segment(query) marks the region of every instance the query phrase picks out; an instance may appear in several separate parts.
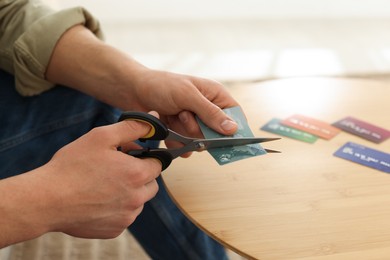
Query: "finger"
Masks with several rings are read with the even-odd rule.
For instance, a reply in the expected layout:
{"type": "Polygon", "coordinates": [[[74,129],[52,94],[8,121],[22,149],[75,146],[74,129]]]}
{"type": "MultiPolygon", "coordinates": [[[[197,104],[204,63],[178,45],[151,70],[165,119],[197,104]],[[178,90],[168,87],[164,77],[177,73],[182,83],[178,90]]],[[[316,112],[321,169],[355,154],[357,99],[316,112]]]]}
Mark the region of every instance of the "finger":
{"type": "Polygon", "coordinates": [[[143,206],[146,202],[152,199],[157,193],[159,189],[158,183],[154,178],[153,180],[139,187],[135,190],[135,193],[134,190],[130,199],[129,197],[129,202],[128,207],[132,209],[136,209],[143,206]]]}
{"type": "MultiPolygon", "coordinates": [[[[204,100],[204,104],[201,109],[195,111],[199,117],[205,124],[213,129],[218,132],[225,135],[231,135],[236,132],[238,127],[236,122],[231,118],[223,112],[223,110],[218,107],[207,100],[204,100]],[[210,107],[208,109],[204,108],[208,106],[210,107]]],[[[184,125],[186,132],[190,133],[194,136],[200,136],[201,131],[198,123],[195,118],[192,114],[186,111],[179,114],[180,123],[184,125]]]]}
{"type": "MultiPolygon", "coordinates": [[[[167,147],[168,148],[179,148],[185,146],[181,143],[176,141],[170,141],[166,140],[165,143],[165,144],[167,147]]],[[[185,158],[187,158],[191,156],[192,154],[192,152],[186,152],[188,153],[181,154],[180,157],[185,158]]]]}
{"type": "MultiPolygon", "coordinates": [[[[194,138],[203,138],[203,134],[201,132],[198,124],[192,113],[188,111],[181,111],[183,112],[179,113],[179,117],[177,116],[171,116],[167,117],[169,128],[182,135],[194,138]],[[183,116],[180,115],[183,114],[183,116]],[[178,118],[181,117],[181,119],[178,118]]],[[[175,141],[165,140],[165,145],[169,148],[178,148],[183,147],[183,144],[179,142],[175,141]]],[[[181,157],[185,158],[189,157],[192,153],[193,152],[188,152],[186,153],[181,155],[181,157]]]]}
{"type": "Polygon", "coordinates": [[[182,135],[194,138],[203,138],[203,135],[193,113],[188,111],[181,111],[178,116],[171,116],[167,117],[167,121],[170,129],[182,135]]]}
{"type": "Polygon", "coordinates": [[[120,148],[121,148],[120,150],[125,153],[130,152],[128,151],[142,149],[142,146],[138,144],[131,141],[131,142],[124,144],[122,144],[120,148]]]}
{"type": "MultiPolygon", "coordinates": [[[[131,150],[143,149],[142,148],[142,146],[138,144],[133,142],[134,141],[130,141],[130,142],[121,145],[121,151],[126,153],[127,152],[131,150]]],[[[159,114],[158,113],[154,111],[150,111],[149,114],[155,116],[153,117],[159,118],[159,114]]]]}
{"type": "Polygon", "coordinates": [[[88,136],[93,139],[97,140],[96,144],[100,144],[106,146],[111,146],[116,148],[124,145],[128,145],[132,141],[139,139],[148,134],[152,127],[146,123],[144,123],[137,121],[126,120],[114,124],[101,127],[95,128],[90,131],[88,136]]]}
{"type": "Polygon", "coordinates": [[[137,158],[126,154],[124,154],[128,160],[122,164],[124,168],[129,173],[128,177],[128,181],[129,181],[128,185],[134,187],[140,187],[150,182],[155,180],[161,173],[162,169],[162,163],[158,159],[154,158],[137,158]]]}
{"type": "MultiPolygon", "coordinates": [[[[132,141],[136,140],[145,136],[152,130],[150,124],[138,121],[132,120],[125,120],[114,124],[96,128],[91,131],[93,138],[99,139],[99,143],[116,147],[119,147],[123,145],[128,145],[132,141]]],[[[151,112],[152,115],[158,117],[158,112],[151,112]]]]}
{"type": "Polygon", "coordinates": [[[135,190],[134,189],[131,197],[129,197],[129,201],[128,205],[129,209],[134,210],[140,208],[142,208],[144,204],[150,200],[155,197],[159,189],[159,188],[158,184],[156,180],[153,180],[139,187],[135,190]]]}
{"type": "Polygon", "coordinates": [[[148,201],[155,197],[159,189],[159,186],[156,180],[155,179],[152,181],[147,183],[144,187],[145,187],[146,197],[146,201],[148,201]]]}
{"type": "Polygon", "coordinates": [[[159,114],[155,111],[151,111],[147,113],[151,115],[152,115],[157,118],[160,118],[159,114]]]}
{"type": "Polygon", "coordinates": [[[237,131],[238,127],[237,123],[220,109],[219,107],[213,104],[207,100],[202,100],[200,105],[203,109],[196,109],[195,112],[204,123],[211,128],[216,131],[222,134],[227,135],[232,135],[237,131]]]}
{"type": "Polygon", "coordinates": [[[143,211],[144,205],[143,203],[142,205],[136,208],[134,208],[130,206],[130,211],[128,215],[127,214],[126,226],[131,226],[129,225],[133,224],[136,219],[141,213],[143,211]]]}
{"type": "Polygon", "coordinates": [[[207,81],[200,79],[194,79],[193,82],[200,91],[192,91],[190,95],[188,95],[189,100],[186,103],[187,110],[191,111],[198,115],[203,122],[214,130],[225,135],[233,135],[237,130],[237,123],[222,111],[222,108],[230,107],[238,105],[237,103],[220,84],[212,81],[207,81]]]}
{"type": "Polygon", "coordinates": [[[153,168],[155,168],[156,169],[155,174],[152,175],[153,177],[154,178],[149,181],[155,180],[161,173],[162,169],[162,163],[159,159],[155,158],[147,158],[148,162],[153,164],[153,168]]]}
{"type": "Polygon", "coordinates": [[[187,136],[194,137],[203,138],[203,135],[194,114],[188,111],[183,111],[178,114],[179,123],[182,124],[185,130],[185,132],[189,135],[187,136]]]}

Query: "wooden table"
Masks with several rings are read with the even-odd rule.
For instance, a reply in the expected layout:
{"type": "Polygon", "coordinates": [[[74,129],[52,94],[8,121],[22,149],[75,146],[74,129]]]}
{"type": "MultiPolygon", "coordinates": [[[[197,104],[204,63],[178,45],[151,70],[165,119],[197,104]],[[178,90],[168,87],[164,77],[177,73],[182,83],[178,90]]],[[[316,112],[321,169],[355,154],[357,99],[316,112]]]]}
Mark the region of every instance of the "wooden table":
{"type": "MultiPolygon", "coordinates": [[[[177,159],[163,174],[164,181],[173,199],[191,220],[221,243],[247,258],[264,259],[390,259],[390,175],[334,156],[333,153],[346,142],[350,141],[390,153],[390,139],[378,145],[347,133],[342,132],[330,141],[320,140],[313,144],[305,143],[287,138],[264,144],[265,148],[281,150],[282,154],[269,154],[244,160],[220,167],[207,152],[194,154],[190,159],[177,159]]],[[[229,88],[230,92],[241,104],[248,118],[249,124],[255,136],[272,137],[276,136],[258,129],[273,117],[283,118],[298,113],[332,123],[346,116],[353,116],[390,130],[390,85],[376,81],[362,80],[318,78],[302,78],[271,81],[257,84],[243,84],[229,88]]]]}

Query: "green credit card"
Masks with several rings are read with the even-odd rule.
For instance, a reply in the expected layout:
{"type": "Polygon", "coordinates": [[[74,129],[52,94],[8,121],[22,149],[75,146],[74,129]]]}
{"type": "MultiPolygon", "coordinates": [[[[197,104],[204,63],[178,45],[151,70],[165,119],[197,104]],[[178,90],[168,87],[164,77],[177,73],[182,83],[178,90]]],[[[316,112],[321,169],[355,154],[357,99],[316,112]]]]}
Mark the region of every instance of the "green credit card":
{"type": "MultiPolygon", "coordinates": [[[[261,155],[266,154],[266,151],[262,148],[260,144],[250,144],[248,145],[219,148],[209,149],[208,151],[217,162],[221,165],[227,164],[236,161],[252,157],[261,155]]],[[[238,129],[236,133],[232,137],[254,137],[254,136],[248,124],[241,108],[237,106],[237,107],[228,108],[223,110],[226,114],[230,116],[238,125],[238,129]]],[[[228,137],[218,133],[207,126],[197,117],[197,120],[203,134],[206,139],[215,138],[221,138],[228,137]]]]}
{"type": "Polygon", "coordinates": [[[262,130],[284,136],[294,139],[309,143],[313,143],[319,138],[309,133],[287,126],[283,125],[280,123],[282,120],[275,118],[274,118],[264,125],[261,129],[262,130]]]}

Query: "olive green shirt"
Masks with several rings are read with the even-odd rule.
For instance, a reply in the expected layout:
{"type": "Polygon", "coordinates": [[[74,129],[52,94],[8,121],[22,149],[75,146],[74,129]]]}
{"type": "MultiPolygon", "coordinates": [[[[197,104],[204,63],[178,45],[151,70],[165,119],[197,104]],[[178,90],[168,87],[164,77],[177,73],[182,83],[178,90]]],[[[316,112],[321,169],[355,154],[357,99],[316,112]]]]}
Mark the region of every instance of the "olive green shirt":
{"type": "Polygon", "coordinates": [[[99,38],[103,37],[98,21],[89,13],[85,9],[78,7],[57,11],[50,8],[38,0],[0,0],[0,69],[7,71],[15,76],[15,83],[17,91],[22,95],[29,96],[38,94],[53,87],[55,85],[45,79],[45,74],[53,49],[63,33],[74,25],[82,24],[93,32],[99,38]]]}

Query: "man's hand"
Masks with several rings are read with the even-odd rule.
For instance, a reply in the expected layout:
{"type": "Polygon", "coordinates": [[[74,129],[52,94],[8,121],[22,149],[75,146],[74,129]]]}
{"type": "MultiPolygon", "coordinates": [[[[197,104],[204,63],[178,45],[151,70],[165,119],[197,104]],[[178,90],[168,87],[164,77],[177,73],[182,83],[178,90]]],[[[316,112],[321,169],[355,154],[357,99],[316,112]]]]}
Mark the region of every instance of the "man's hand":
{"type": "Polygon", "coordinates": [[[145,202],[154,197],[158,190],[156,179],[161,171],[161,165],[159,161],[154,159],[140,159],[132,157],[118,150],[118,147],[134,148],[138,145],[131,142],[148,134],[150,126],[134,121],[123,121],[112,125],[96,128],[72,143],[64,147],[57,152],[49,163],[31,172],[0,181],[0,194],[2,201],[0,224],[0,247],[9,244],[33,238],[49,231],[60,231],[74,236],[88,238],[112,238],[117,236],[134,221],[141,211],[145,202]]]}
{"type": "Polygon", "coordinates": [[[134,89],[133,95],[137,101],[138,109],[146,111],[152,110],[156,110],[163,116],[168,116],[167,121],[170,127],[180,132],[184,132],[191,136],[199,132],[199,128],[194,117],[196,115],[209,126],[221,134],[230,135],[234,133],[237,129],[237,124],[222,111],[223,108],[238,106],[238,103],[232,98],[223,85],[213,80],[167,72],[146,69],[139,73],[134,89]]]}
{"type": "Polygon", "coordinates": [[[125,53],[106,44],[97,39],[90,31],[80,25],[72,28],[61,37],[52,55],[46,74],[47,80],[74,88],[93,96],[106,103],[125,110],[157,111],[168,124],[174,129],[185,134],[191,135],[200,134],[198,126],[194,118],[196,113],[206,124],[221,134],[232,135],[237,129],[237,124],[230,119],[221,109],[238,105],[222,85],[215,81],[189,76],[149,69],[140,64],[125,53]]]}
{"type": "Polygon", "coordinates": [[[108,238],[117,236],[134,221],[141,211],[144,203],[154,197],[158,190],[156,179],[161,171],[161,165],[158,160],[150,159],[141,160],[130,156],[117,150],[118,147],[125,146],[129,147],[130,142],[146,135],[151,128],[147,125],[131,121],[125,121],[113,125],[96,128],[75,142],[59,150],[48,165],[51,169],[53,181],[58,183],[60,180],[62,189],[61,200],[68,205],[62,205],[57,210],[62,211],[61,218],[64,222],[54,228],[77,237],[93,237],[108,238]]]}

